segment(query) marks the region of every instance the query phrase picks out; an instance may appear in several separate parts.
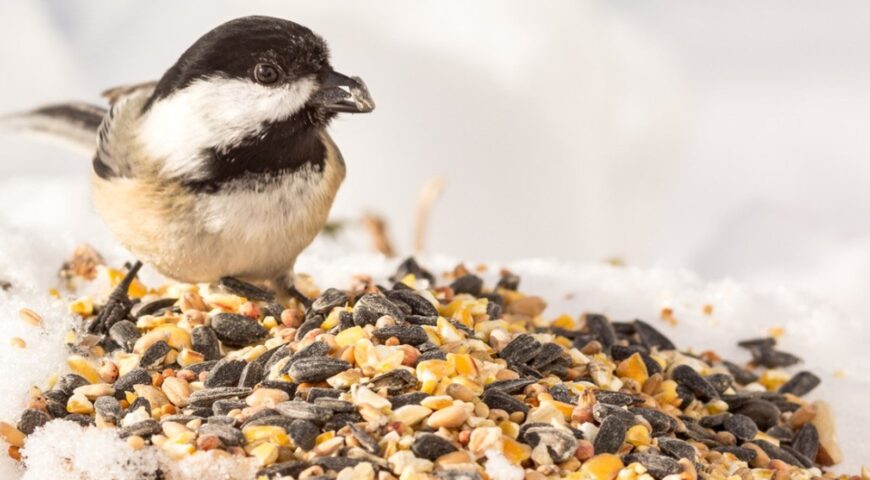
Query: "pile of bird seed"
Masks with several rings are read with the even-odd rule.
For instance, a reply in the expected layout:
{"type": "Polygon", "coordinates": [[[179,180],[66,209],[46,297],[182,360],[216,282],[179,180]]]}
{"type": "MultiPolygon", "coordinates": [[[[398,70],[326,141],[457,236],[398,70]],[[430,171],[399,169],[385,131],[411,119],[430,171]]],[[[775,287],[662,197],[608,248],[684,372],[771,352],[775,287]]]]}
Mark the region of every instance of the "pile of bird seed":
{"type": "MultiPolygon", "coordinates": [[[[744,366],[708,352],[696,354],[680,350],[649,322],[613,321],[599,314],[545,318],[545,300],[519,292],[520,278],[504,270],[494,287],[461,266],[449,275],[451,283],[439,286],[432,274],[408,258],[385,286],[359,276],[350,290],[300,288],[314,299],[309,305],[282,299],[259,287],[228,278],[215,285],[172,284],[150,291],[135,278],[136,268],[125,274],[114,270],[117,287],[106,307],[84,296],[69,306],[82,317],[80,326],[68,335],[70,373],[52,377],[47,389],[34,388],[16,425],[0,421],[0,437],[10,444],[9,455],[18,460],[27,437],[52,420],[114,430],[133,450],[156,449],[175,461],[205,451],[256,463],[258,479],[452,479],[535,480],[549,478],[620,480],[723,478],[837,478],[823,469],[841,460],[829,406],[801,398],[819,385],[819,378],[804,370],[790,377],[783,369],[801,360],[777,349],[773,337],[742,342],[752,359],[744,366]]],[[[66,279],[92,278],[93,268],[66,269],[66,279]]],[[[22,310],[22,318],[33,323],[43,321],[36,312],[22,310]]]]}

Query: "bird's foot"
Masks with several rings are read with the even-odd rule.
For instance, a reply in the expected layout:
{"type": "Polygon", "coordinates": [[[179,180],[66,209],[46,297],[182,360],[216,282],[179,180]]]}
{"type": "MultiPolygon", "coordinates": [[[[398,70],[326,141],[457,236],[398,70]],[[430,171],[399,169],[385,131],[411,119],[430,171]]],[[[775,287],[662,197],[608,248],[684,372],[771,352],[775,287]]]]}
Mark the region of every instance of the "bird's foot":
{"type": "Polygon", "coordinates": [[[138,261],[132,265],[125,276],[109,296],[105,304],[101,307],[95,320],[89,324],[87,329],[89,333],[96,334],[100,333],[105,334],[116,323],[127,318],[132,308],[134,302],[130,298],[128,292],[132,282],[136,277],[142,266],[142,262],[138,261]]]}

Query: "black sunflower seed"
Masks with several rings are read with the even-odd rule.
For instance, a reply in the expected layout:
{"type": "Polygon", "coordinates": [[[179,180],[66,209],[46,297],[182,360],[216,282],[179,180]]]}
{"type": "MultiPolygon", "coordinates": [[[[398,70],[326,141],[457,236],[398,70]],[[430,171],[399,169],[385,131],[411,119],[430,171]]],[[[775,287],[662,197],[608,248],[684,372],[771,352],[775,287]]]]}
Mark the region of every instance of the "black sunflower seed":
{"type": "Polygon", "coordinates": [[[130,312],[136,319],[147,315],[156,315],[174,306],[177,301],[175,298],[163,298],[146,303],[134,305],[130,312]]]}
{"type": "Polygon", "coordinates": [[[226,447],[241,446],[245,440],[244,436],[241,431],[229,425],[217,423],[207,423],[200,426],[197,433],[201,436],[212,435],[218,437],[223,445],[226,447]]]}
{"type": "Polygon", "coordinates": [[[800,358],[792,354],[774,349],[770,347],[758,347],[750,350],[753,358],[752,363],[768,368],[778,368],[791,366],[801,362],[800,358]]]}
{"type": "Polygon", "coordinates": [[[119,436],[123,439],[135,435],[146,439],[153,435],[162,433],[162,428],[159,422],[151,419],[147,419],[126,427],[121,428],[119,431],[119,436]]]}
{"type": "Polygon", "coordinates": [[[627,423],[631,424],[635,423],[634,415],[624,408],[620,406],[600,402],[596,402],[592,408],[593,417],[600,423],[608,417],[614,415],[619,416],[627,423]]]}
{"type": "Polygon", "coordinates": [[[732,408],[732,412],[736,414],[742,414],[752,419],[760,430],[766,430],[778,424],[780,414],[780,410],[772,403],[765,400],[752,398],[748,400],[737,407],[732,408]]]}
{"type": "Polygon", "coordinates": [[[190,405],[194,407],[211,407],[216,401],[226,399],[231,399],[248,396],[253,390],[249,388],[231,387],[219,387],[196,391],[191,394],[188,400],[190,405]]]}
{"type": "Polygon", "coordinates": [[[286,416],[298,419],[309,420],[318,424],[322,424],[332,416],[332,411],[328,409],[307,402],[296,400],[292,400],[277,404],[274,408],[286,416]]]}
{"type": "Polygon", "coordinates": [[[433,275],[427,270],[422,268],[413,257],[409,257],[398,266],[396,272],[389,279],[394,282],[398,282],[408,275],[413,274],[416,278],[425,279],[434,285],[435,279],[433,275]]]}
{"type": "Polygon", "coordinates": [[[483,284],[483,280],[479,277],[473,274],[468,274],[454,280],[449,286],[457,294],[469,294],[475,296],[479,296],[482,290],[483,284]]]}
{"type": "Polygon", "coordinates": [[[324,321],[324,317],[320,315],[313,315],[312,317],[306,320],[301,324],[297,330],[295,337],[297,341],[301,340],[310,332],[320,327],[324,321]]]}
{"type": "Polygon", "coordinates": [[[486,390],[495,389],[511,395],[520,393],[529,385],[536,383],[536,379],[527,377],[523,377],[525,378],[509,379],[496,381],[490,384],[485,387],[486,390]]]}
{"type": "Polygon", "coordinates": [[[418,457],[433,461],[442,456],[457,450],[453,443],[440,436],[430,433],[424,433],[417,436],[411,447],[412,452],[418,457]]]}
{"type": "Polygon", "coordinates": [[[690,443],[678,439],[663,437],[659,437],[657,440],[658,448],[664,453],[676,459],[686,458],[691,461],[695,461],[697,453],[696,449],[690,443]]]}
{"type": "Polygon", "coordinates": [[[748,349],[750,350],[758,348],[771,348],[777,345],[776,339],[772,337],[761,337],[763,338],[758,338],[743,340],[738,342],[737,345],[742,348],[748,349]]]}
{"type": "Polygon", "coordinates": [[[343,360],[330,357],[308,357],[295,360],[291,365],[288,372],[296,383],[314,383],[325,380],[335,375],[351,368],[351,364],[343,360]]]}
{"type": "Polygon", "coordinates": [[[120,403],[117,399],[111,396],[98,397],[94,402],[94,408],[97,414],[104,420],[108,422],[117,423],[123,415],[120,403]]]}
{"type": "Polygon", "coordinates": [[[308,420],[302,419],[293,419],[286,433],[291,437],[295,445],[307,451],[313,449],[315,445],[316,438],[320,433],[320,428],[314,423],[308,420]]]}
{"type": "Polygon", "coordinates": [[[356,412],[350,412],[346,413],[335,413],[330,419],[324,423],[323,431],[338,430],[349,424],[361,422],[363,420],[360,414],[356,412]]]}
{"type": "Polygon", "coordinates": [[[725,419],[723,423],[724,428],[735,436],[738,440],[747,441],[755,437],[758,432],[758,428],[752,419],[742,414],[734,414],[725,419]]]}
{"type": "Polygon", "coordinates": [[[482,399],[485,404],[492,409],[500,409],[510,413],[520,411],[527,414],[530,408],[523,402],[507,394],[500,390],[494,389],[489,389],[484,392],[482,399]]]}
{"type": "Polygon", "coordinates": [[[164,341],[159,341],[155,343],[144,352],[140,360],[139,366],[145,368],[155,368],[162,365],[167,354],[171,351],[171,347],[164,341]]]}
{"type": "Polygon", "coordinates": [[[316,313],[327,314],[331,312],[334,308],[346,305],[348,301],[348,297],[343,291],[333,288],[327,288],[312,304],[309,310],[316,313]]]}
{"type": "Polygon", "coordinates": [[[257,472],[257,478],[264,477],[270,479],[288,477],[297,478],[305,470],[311,466],[310,462],[293,460],[274,464],[262,469],[257,472]]]}
{"type": "Polygon", "coordinates": [[[732,414],[728,412],[712,415],[708,415],[703,417],[698,420],[699,425],[703,427],[712,429],[717,430],[722,428],[726,419],[732,415],[732,414]]]}
{"type": "Polygon", "coordinates": [[[424,329],[417,325],[403,324],[401,325],[389,326],[376,329],[372,332],[372,335],[383,341],[391,337],[397,337],[401,344],[416,345],[425,342],[429,339],[428,335],[424,329]]]}
{"type": "Polygon", "coordinates": [[[676,427],[677,423],[675,419],[657,410],[647,408],[638,407],[628,409],[632,414],[639,415],[647,421],[652,426],[652,435],[661,435],[673,431],[676,427]]]}
{"type": "Polygon", "coordinates": [[[313,387],[308,390],[305,400],[312,403],[321,398],[332,398],[336,399],[341,396],[341,391],[336,389],[319,387],[313,387]]]}
{"type": "Polygon", "coordinates": [[[222,399],[214,401],[212,405],[212,412],[217,416],[224,416],[234,409],[242,409],[247,407],[247,403],[242,400],[232,398],[227,399],[222,399]]]}
{"type": "Polygon", "coordinates": [[[793,377],[779,388],[778,392],[783,394],[788,393],[798,396],[802,396],[808,393],[817,387],[821,383],[821,379],[813,373],[806,371],[801,371],[793,376],[793,377]]]}
{"type": "Polygon", "coordinates": [[[794,438],[792,446],[797,451],[808,458],[815,459],[818,453],[819,445],[819,436],[817,428],[812,423],[805,423],[798,431],[794,438]]]}
{"type": "Polygon", "coordinates": [[[540,369],[564,357],[565,354],[563,348],[554,343],[544,343],[541,349],[535,357],[531,361],[530,366],[534,368],[540,369]]]}
{"type": "Polygon", "coordinates": [[[347,413],[356,411],[356,406],[351,402],[336,398],[324,397],[320,397],[311,402],[320,407],[326,408],[337,413],[347,413]]]}
{"type": "Polygon", "coordinates": [[[680,365],[673,369],[672,373],[672,377],[674,381],[690,390],[694,395],[703,400],[709,400],[720,397],[715,388],[703,377],[688,365],[680,365]]]}
{"type": "Polygon", "coordinates": [[[217,363],[209,372],[203,384],[207,388],[225,387],[238,386],[242,373],[247,365],[246,361],[228,358],[224,358],[217,363]]]}
{"type": "Polygon", "coordinates": [[[609,353],[610,349],[616,342],[616,336],[615,331],[609,320],[606,316],[598,314],[584,314],[586,329],[601,345],[604,352],[609,353]]]}
{"type": "Polygon", "coordinates": [[[211,326],[221,342],[229,346],[240,347],[249,345],[261,340],[267,336],[268,331],[255,320],[243,315],[228,313],[218,313],[211,318],[211,326]]]}
{"type": "Polygon", "coordinates": [[[394,410],[406,405],[418,405],[421,401],[430,395],[424,392],[412,392],[410,393],[394,397],[390,399],[391,407],[394,410]]]}
{"type": "Polygon", "coordinates": [[[413,291],[407,290],[394,290],[387,293],[387,298],[395,301],[399,301],[407,305],[411,308],[410,314],[429,317],[434,316],[438,317],[438,311],[430,301],[413,291]]]}
{"type": "Polygon", "coordinates": [[[403,321],[405,317],[405,313],[387,298],[377,294],[367,294],[358,299],[353,309],[353,317],[355,325],[360,325],[375,324],[378,319],[383,316],[390,316],[399,321],[403,321]]]}
{"type": "Polygon", "coordinates": [[[565,385],[560,383],[552,386],[549,388],[549,392],[555,400],[565,403],[571,404],[575,404],[578,396],[568,389],[565,385]]]}
{"type": "Polygon", "coordinates": [[[203,355],[204,360],[209,361],[221,359],[220,343],[217,335],[211,327],[205,326],[196,326],[191,332],[191,339],[193,350],[203,355]]]}
{"type": "Polygon", "coordinates": [[[254,361],[245,365],[240,375],[237,386],[252,388],[262,381],[265,377],[264,366],[264,362],[254,361]]]}
{"type": "Polygon", "coordinates": [[[406,323],[417,325],[421,325],[436,326],[437,324],[438,316],[430,316],[412,315],[408,315],[405,319],[406,323]]]}
{"type": "Polygon", "coordinates": [[[733,454],[737,459],[746,462],[752,462],[757,456],[757,452],[752,449],[743,447],[722,445],[717,445],[712,448],[714,451],[733,454]]]}
{"type": "Polygon", "coordinates": [[[720,395],[725,393],[728,389],[732,387],[733,379],[729,374],[718,373],[705,377],[708,382],[713,386],[720,395]]]}
{"type": "Polygon", "coordinates": [[[69,396],[73,393],[75,389],[90,383],[83,377],[77,374],[70,373],[60,377],[57,383],[56,388],[61,390],[69,396]]]}
{"type": "Polygon", "coordinates": [[[360,427],[354,424],[348,424],[349,429],[350,428],[353,435],[363,448],[371,454],[378,455],[380,451],[380,448],[377,442],[364,430],[360,427]]]}
{"type": "Polygon", "coordinates": [[[228,292],[238,296],[247,298],[248,300],[270,302],[275,301],[275,297],[274,293],[260,287],[233,277],[223,277],[217,282],[221,287],[228,292]]]}
{"type": "Polygon", "coordinates": [[[516,275],[511,273],[505,272],[500,278],[496,286],[497,289],[501,288],[507,290],[514,291],[518,290],[520,284],[521,278],[516,275]]]}
{"type": "Polygon", "coordinates": [[[633,453],[625,456],[625,463],[637,462],[644,466],[651,475],[657,479],[661,479],[669,475],[680,473],[682,471],[682,467],[678,461],[668,457],[651,453],[633,453]]]}
{"type": "Polygon", "coordinates": [[[621,415],[608,415],[601,424],[597,435],[594,442],[594,451],[596,454],[607,453],[616,453],[623,443],[627,431],[631,424],[624,419],[621,415]]]}
{"type": "Polygon", "coordinates": [[[81,414],[70,414],[63,417],[63,420],[75,423],[83,427],[89,427],[95,425],[95,419],[89,415],[81,414]]]}
{"type": "Polygon", "coordinates": [[[122,399],[124,392],[132,391],[135,384],[151,385],[152,381],[151,375],[143,368],[135,368],[116,380],[114,386],[116,393],[116,398],[122,399]]]}
{"type": "Polygon", "coordinates": [[[39,410],[33,409],[26,409],[22,414],[20,419],[17,425],[17,429],[28,436],[33,433],[35,429],[44,425],[51,420],[48,414],[39,410]]]}
{"type": "Polygon", "coordinates": [[[321,341],[315,341],[293,354],[290,359],[282,369],[282,373],[288,373],[293,364],[300,360],[308,358],[322,357],[329,353],[330,348],[329,345],[321,341]]]}
{"type": "Polygon", "coordinates": [[[651,325],[641,320],[638,319],[634,321],[635,332],[636,331],[642,343],[649,349],[655,348],[661,351],[676,349],[675,345],[671,342],[671,340],[651,325]]]}
{"type": "Polygon", "coordinates": [[[109,330],[109,337],[117,344],[128,353],[132,352],[135,342],[140,338],[140,334],[135,324],[128,320],[122,320],[115,323],[109,330]]]}
{"type": "MultiPolygon", "coordinates": [[[[626,393],[602,390],[595,390],[594,393],[596,401],[606,404],[622,406],[627,406],[636,403],[637,399],[633,396],[626,393]]],[[[637,403],[643,403],[642,399],[637,403]]]]}
{"type": "Polygon", "coordinates": [[[523,364],[529,361],[540,352],[542,345],[530,335],[526,334],[520,334],[510,342],[499,352],[499,356],[511,363],[523,364]]]}
{"type": "Polygon", "coordinates": [[[777,459],[792,465],[799,466],[803,466],[803,463],[796,457],[784,449],[764,440],[755,440],[751,442],[758,446],[772,459],[777,459]]]}

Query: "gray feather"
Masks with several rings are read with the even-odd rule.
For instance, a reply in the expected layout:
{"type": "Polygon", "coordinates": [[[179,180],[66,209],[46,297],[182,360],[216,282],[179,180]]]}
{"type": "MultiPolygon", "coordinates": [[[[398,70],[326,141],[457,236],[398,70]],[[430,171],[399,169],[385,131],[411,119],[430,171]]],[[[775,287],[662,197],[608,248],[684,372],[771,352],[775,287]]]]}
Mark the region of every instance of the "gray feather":
{"type": "Polygon", "coordinates": [[[85,103],[67,103],[46,106],[30,111],[0,116],[0,128],[39,133],[61,141],[67,144],[92,154],[97,148],[97,141],[99,127],[108,111],[101,107],[85,103]]]}

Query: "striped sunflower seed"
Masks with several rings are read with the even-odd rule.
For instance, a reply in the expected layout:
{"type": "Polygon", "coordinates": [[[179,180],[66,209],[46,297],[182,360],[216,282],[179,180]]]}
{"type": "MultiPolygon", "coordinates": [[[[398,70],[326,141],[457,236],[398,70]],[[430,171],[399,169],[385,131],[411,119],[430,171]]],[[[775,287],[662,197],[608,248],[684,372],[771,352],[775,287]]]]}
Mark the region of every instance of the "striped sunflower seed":
{"type": "Polygon", "coordinates": [[[220,341],[228,346],[240,347],[249,345],[261,340],[267,336],[268,332],[265,328],[256,321],[248,317],[242,315],[229,313],[218,313],[211,318],[211,325],[220,341]]]}
{"type": "Polygon", "coordinates": [[[296,360],[292,363],[288,371],[289,375],[298,383],[307,382],[312,383],[319,382],[351,368],[351,364],[343,360],[330,357],[319,357],[308,357],[296,360]]]}

